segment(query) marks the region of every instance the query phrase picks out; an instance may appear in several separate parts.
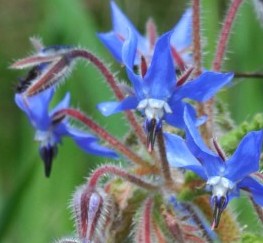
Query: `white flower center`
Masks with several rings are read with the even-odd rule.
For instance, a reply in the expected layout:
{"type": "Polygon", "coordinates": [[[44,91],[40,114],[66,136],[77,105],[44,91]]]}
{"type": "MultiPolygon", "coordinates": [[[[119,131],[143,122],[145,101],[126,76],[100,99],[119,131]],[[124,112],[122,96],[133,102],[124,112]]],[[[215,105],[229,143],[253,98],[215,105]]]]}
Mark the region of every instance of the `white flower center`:
{"type": "Polygon", "coordinates": [[[164,114],[167,113],[172,113],[172,111],[169,105],[166,101],[157,99],[142,99],[144,100],[140,101],[137,107],[137,109],[143,112],[145,112],[144,113],[148,120],[155,119],[158,121],[163,118],[164,114]]]}
{"type": "Polygon", "coordinates": [[[38,142],[39,142],[41,147],[46,147],[47,145],[52,146],[55,144],[55,139],[52,132],[50,131],[45,131],[37,130],[35,134],[35,138],[34,139],[38,142]]]}
{"type": "Polygon", "coordinates": [[[233,182],[226,178],[221,176],[215,176],[210,178],[209,178],[207,182],[207,185],[212,187],[212,192],[213,196],[217,196],[219,198],[223,196],[226,197],[228,191],[233,189],[235,185],[233,182]]]}

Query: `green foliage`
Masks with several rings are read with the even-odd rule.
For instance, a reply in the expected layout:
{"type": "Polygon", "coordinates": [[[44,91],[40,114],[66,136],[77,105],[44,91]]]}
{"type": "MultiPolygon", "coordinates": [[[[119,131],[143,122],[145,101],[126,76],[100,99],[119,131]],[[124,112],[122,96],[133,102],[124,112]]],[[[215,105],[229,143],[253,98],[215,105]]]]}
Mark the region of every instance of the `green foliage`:
{"type": "Polygon", "coordinates": [[[224,149],[227,153],[232,154],[236,148],[241,139],[249,132],[251,131],[263,129],[263,113],[257,113],[259,114],[255,114],[253,118],[249,121],[245,121],[243,122],[238,126],[234,129],[224,134],[224,136],[220,138],[220,143],[223,147],[224,149]]]}
{"type": "Polygon", "coordinates": [[[259,235],[247,233],[248,234],[243,234],[240,242],[243,243],[259,243],[263,242],[263,237],[259,235]]]}

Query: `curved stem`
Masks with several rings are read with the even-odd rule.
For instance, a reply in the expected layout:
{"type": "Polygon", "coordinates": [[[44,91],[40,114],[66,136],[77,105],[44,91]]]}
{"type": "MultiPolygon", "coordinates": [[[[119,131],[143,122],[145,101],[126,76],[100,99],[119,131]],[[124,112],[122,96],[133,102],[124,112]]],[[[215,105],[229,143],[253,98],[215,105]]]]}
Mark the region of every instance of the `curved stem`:
{"type": "Polygon", "coordinates": [[[118,167],[109,165],[105,165],[95,170],[90,177],[89,181],[88,182],[88,188],[95,188],[100,178],[106,174],[107,173],[113,174],[118,176],[140,187],[150,191],[158,190],[159,188],[158,186],[150,184],[151,183],[146,182],[134,175],[130,174],[123,170],[118,167]]]}
{"type": "Polygon", "coordinates": [[[86,115],[75,109],[69,108],[67,109],[62,109],[57,112],[53,115],[55,120],[58,117],[68,116],[77,120],[83,123],[101,138],[109,143],[114,149],[118,151],[122,154],[124,155],[136,164],[138,165],[147,167],[150,166],[148,162],[144,160],[132,151],[126,146],[110,134],[108,132],[86,115]]]}
{"type": "MultiPolygon", "coordinates": [[[[113,91],[115,95],[118,100],[123,100],[125,97],[122,92],[119,86],[117,81],[112,73],[102,61],[93,54],[90,52],[84,49],[75,49],[70,52],[69,57],[74,58],[83,58],[91,62],[95,67],[99,69],[101,73],[104,77],[109,85],[113,91]]],[[[146,137],[141,125],[138,122],[136,118],[132,112],[130,111],[126,111],[125,114],[128,120],[133,128],[134,132],[135,132],[139,139],[145,146],[147,149],[146,137]]]]}

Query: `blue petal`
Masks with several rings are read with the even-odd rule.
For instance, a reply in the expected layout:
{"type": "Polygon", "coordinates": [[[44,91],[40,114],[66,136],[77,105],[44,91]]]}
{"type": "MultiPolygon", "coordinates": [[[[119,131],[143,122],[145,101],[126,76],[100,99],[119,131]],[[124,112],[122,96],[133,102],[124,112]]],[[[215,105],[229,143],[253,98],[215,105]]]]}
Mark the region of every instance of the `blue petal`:
{"type": "Polygon", "coordinates": [[[216,155],[210,150],[208,148],[203,141],[198,131],[189,114],[188,109],[185,109],[184,116],[184,118],[186,126],[186,138],[187,144],[189,148],[196,158],[201,162],[205,169],[207,173],[208,177],[210,177],[220,175],[225,168],[225,164],[224,163],[220,157],[216,155]]]}
{"type": "MultiPolygon", "coordinates": [[[[113,29],[114,30],[107,33],[99,33],[98,36],[99,38],[103,43],[110,51],[115,58],[121,63],[122,63],[121,54],[122,50],[122,46],[125,40],[128,38],[129,34],[129,30],[132,31],[138,40],[138,47],[136,44],[136,50],[138,49],[140,54],[142,55],[146,55],[148,48],[147,39],[140,35],[140,34],[131,22],[125,15],[118,7],[114,1],[111,1],[112,21],[113,29]]],[[[136,58],[136,63],[134,64],[138,64],[139,57],[136,58]]]]}
{"type": "Polygon", "coordinates": [[[144,99],[148,97],[147,92],[148,94],[148,90],[144,87],[144,81],[141,77],[141,76],[134,73],[131,69],[127,68],[126,69],[126,73],[127,71],[128,78],[132,84],[132,86],[137,97],[139,101],[140,100],[144,99]]]}
{"type": "Polygon", "coordinates": [[[168,160],[171,167],[182,168],[189,169],[196,173],[200,176],[205,179],[207,179],[205,172],[199,161],[194,157],[188,148],[184,140],[180,137],[174,134],[166,133],[164,135],[166,147],[167,151],[166,150],[168,160]]]}
{"type": "Polygon", "coordinates": [[[232,156],[227,162],[227,168],[225,176],[229,179],[233,181],[238,181],[242,179],[248,175],[259,170],[259,163],[262,144],[263,135],[263,131],[254,131],[249,133],[243,138],[235,152],[232,156]]]}
{"type": "Polygon", "coordinates": [[[140,100],[145,98],[146,91],[143,87],[143,85],[144,81],[142,80],[141,76],[134,73],[133,68],[136,54],[137,50],[137,39],[135,35],[131,30],[129,33],[129,37],[125,42],[122,49],[122,58],[124,63],[126,67],[126,71],[129,79],[132,84],[133,87],[137,97],[140,100]]]}
{"type": "Polygon", "coordinates": [[[119,102],[104,102],[97,105],[97,107],[101,113],[105,116],[108,116],[122,111],[127,110],[136,109],[138,102],[137,98],[133,96],[130,96],[119,102]]]}
{"type": "Polygon", "coordinates": [[[68,91],[62,101],[58,102],[60,103],[55,106],[57,107],[54,107],[50,113],[50,115],[51,115],[58,111],[62,109],[65,109],[69,107],[70,103],[70,94],[68,91]]]}
{"type": "Polygon", "coordinates": [[[172,112],[171,114],[167,113],[165,114],[164,118],[167,123],[178,128],[184,129],[185,127],[185,123],[183,118],[185,107],[187,107],[190,117],[191,115],[191,120],[194,121],[195,125],[198,126],[202,125],[206,120],[206,118],[204,117],[197,118],[195,110],[191,105],[180,100],[177,100],[177,101],[173,103],[169,103],[170,106],[172,110],[172,112]]]}
{"type": "MultiPolygon", "coordinates": [[[[177,102],[171,104],[169,103],[170,106],[172,110],[172,113],[166,113],[164,117],[165,121],[169,124],[178,128],[184,129],[185,127],[185,123],[183,118],[184,110],[187,104],[181,101],[182,100],[177,100],[177,102]]],[[[189,111],[191,114],[192,119],[194,119],[195,115],[195,112],[193,108],[189,105],[189,111]]]]}
{"type": "Polygon", "coordinates": [[[52,134],[55,144],[61,143],[62,138],[66,136],[70,136],[68,129],[67,121],[66,123],[64,118],[64,120],[58,124],[57,123],[55,127],[52,127],[52,130],[53,128],[52,134]]]}
{"type": "Polygon", "coordinates": [[[23,94],[16,94],[15,97],[15,101],[19,108],[25,112],[34,128],[40,130],[45,130],[48,128],[50,121],[49,115],[48,114],[48,110],[49,104],[52,98],[54,93],[53,89],[48,89],[34,96],[30,97],[24,97],[23,94]]]}
{"type": "Polygon", "coordinates": [[[112,17],[112,19],[113,29],[115,33],[125,40],[128,38],[128,29],[133,32],[138,40],[138,46],[137,48],[144,56],[147,51],[147,39],[141,35],[132,23],[118,7],[114,1],[111,1],[112,17]]]}
{"type": "Polygon", "coordinates": [[[247,177],[246,177],[241,181],[239,182],[237,186],[240,188],[250,192],[252,195],[252,196],[256,203],[260,205],[261,206],[263,206],[263,187],[262,183],[259,182],[255,179],[250,176],[247,177]]]}
{"type": "Polygon", "coordinates": [[[129,79],[131,82],[137,97],[140,100],[145,98],[145,94],[146,92],[143,88],[143,84],[144,82],[141,77],[133,72],[133,69],[134,61],[137,49],[137,39],[133,32],[131,30],[129,33],[129,38],[124,42],[122,50],[122,60],[126,67],[126,71],[129,79]]]}
{"type": "Polygon", "coordinates": [[[176,83],[175,68],[171,54],[170,49],[170,38],[171,32],[168,32],[160,37],[157,42],[155,48],[153,57],[149,68],[144,78],[144,86],[146,89],[149,97],[152,98],[165,100],[170,97],[174,89],[176,83]]]}
{"type": "MultiPolygon", "coordinates": [[[[132,23],[119,8],[114,1],[111,1],[112,19],[113,28],[114,32],[115,32],[125,39],[127,38],[128,34],[128,29],[130,29],[139,37],[141,36],[139,32],[137,30],[132,23]]],[[[141,38],[143,38],[142,36],[141,38]]]]}
{"type": "Polygon", "coordinates": [[[129,34],[127,39],[125,41],[122,48],[122,58],[123,62],[128,69],[132,72],[133,72],[133,70],[134,62],[137,51],[137,46],[138,40],[134,32],[130,29],[127,30],[129,30],[129,34]]]}
{"type": "Polygon", "coordinates": [[[97,34],[102,43],[107,47],[113,56],[118,62],[122,63],[122,49],[123,41],[119,39],[116,35],[116,33],[111,31],[112,32],[105,33],[101,33],[97,34]]]}
{"type": "Polygon", "coordinates": [[[94,136],[84,132],[68,126],[67,129],[68,129],[68,133],[79,147],[86,152],[92,154],[99,156],[101,156],[113,158],[118,158],[118,156],[116,152],[111,149],[108,148],[103,146],[98,143],[98,139],[94,136]]]}
{"type": "Polygon", "coordinates": [[[221,88],[232,80],[234,74],[232,73],[226,73],[226,74],[214,72],[204,72],[197,78],[193,80],[178,88],[175,93],[175,97],[172,98],[174,99],[178,99],[178,97],[183,98],[188,98],[201,102],[207,101],[208,100],[214,96],[216,92],[218,92],[221,88]]]}
{"type": "Polygon", "coordinates": [[[171,39],[171,45],[174,46],[175,46],[176,50],[180,51],[181,50],[190,47],[192,43],[192,9],[190,8],[188,8],[183,15],[179,21],[176,25],[172,32],[171,39]]]}

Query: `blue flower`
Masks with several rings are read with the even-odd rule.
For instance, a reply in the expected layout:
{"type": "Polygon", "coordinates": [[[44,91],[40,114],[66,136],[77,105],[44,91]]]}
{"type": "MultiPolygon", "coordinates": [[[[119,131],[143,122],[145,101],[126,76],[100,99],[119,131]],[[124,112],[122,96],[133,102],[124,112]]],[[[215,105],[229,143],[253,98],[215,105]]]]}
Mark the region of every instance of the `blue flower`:
{"type": "MultiPolygon", "coordinates": [[[[190,8],[186,9],[186,10],[181,18],[172,31],[170,42],[172,53],[177,52],[183,60],[185,64],[189,66],[189,65],[193,64],[191,48],[192,50],[192,31],[193,33],[192,24],[192,8],[190,8]]],[[[175,63],[179,64],[176,58],[174,56],[175,62],[175,63]]]]}
{"type": "Polygon", "coordinates": [[[25,112],[30,122],[36,131],[34,139],[40,143],[39,152],[45,166],[45,175],[49,177],[51,170],[52,162],[57,153],[57,145],[61,143],[62,138],[65,136],[71,137],[80,148],[86,152],[100,156],[104,156],[114,158],[118,157],[116,153],[110,149],[98,144],[98,139],[94,136],[71,126],[65,117],[59,120],[54,118],[53,114],[61,109],[68,108],[70,100],[70,95],[68,92],[63,100],[54,108],[49,113],[49,105],[54,93],[53,89],[48,89],[32,97],[26,97],[22,94],[18,93],[15,96],[15,101],[21,110],[25,112]]]}
{"type": "MultiPolygon", "coordinates": [[[[102,43],[107,47],[114,57],[118,62],[123,63],[122,56],[122,47],[124,43],[129,37],[129,31],[131,31],[135,34],[138,41],[136,55],[134,64],[136,65],[140,64],[142,55],[149,62],[150,62],[155,44],[156,36],[152,37],[152,35],[156,35],[156,33],[147,33],[147,37],[141,35],[132,23],[118,7],[114,1],[111,1],[112,22],[113,30],[109,32],[105,33],[99,33],[98,36],[102,43]]],[[[191,56],[190,52],[192,41],[192,9],[190,8],[185,11],[182,17],[174,28],[172,32],[171,42],[170,43],[174,51],[176,51],[183,59],[187,63],[191,63],[191,56]]],[[[155,30],[149,30],[150,32],[155,30]]]]}
{"type": "Polygon", "coordinates": [[[175,73],[175,69],[169,46],[171,31],[165,34],[159,38],[156,44],[152,60],[150,65],[145,75],[143,76],[136,74],[133,70],[133,66],[136,53],[137,41],[136,35],[130,32],[130,36],[123,45],[122,58],[126,66],[127,73],[133,89],[133,92],[123,100],[119,102],[105,102],[98,105],[99,110],[106,116],[125,110],[136,109],[140,111],[145,117],[145,125],[148,136],[153,144],[155,135],[162,125],[162,120],[178,128],[184,128],[183,112],[185,107],[188,107],[192,117],[197,124],[203,121],[197,120],[194,108],[188,103],[184,102],[184,98],[192,99],[199,102],[203,102],[209,99],[222,87],[231,81],[233,74],[229,73],[205,72],[195,79],[188,82],[183,85],[178,86],[175,73]]]}
{"type": "Polygon", "coordinates": [[[99,33],[98,36],[102,43],[107,47],[118,62],[122,63],[122,46],[124,42],[128,37],[129,33],[128,34],[129,30],[133,31],[136,36],[138,40],[138,49],[142,55],[146,57],[149,50],[149,45],[148,41],[145,37],[140,34],[131,22],[118,7],[114,1],[111,1],[112,20],[113,30],[107,33],[99,33]]]}
{"type": "Polygon", "coordinates": [[[211,203],[214,208],[214,220],[211,228],[217,227],[219,223],[221,214],[231,199],[236,196],[239,196],[240,188],[250,193],[257,204],[263,206],[263,185],[249,174],[259,171],[259,165],[260,155],[263,137],[263,131],[254,131],[247,134],[241,141],[234,154],[229,158],[226,161],[219,155],[210,150],[204,143],[193,122],[191,117],[186,110],[184,118],[186,125],[186,142],[181,138],[175,135],[169,134],[165,134],[167,149],[167,154],[169,162],[171,166],[184,168],[192,170],[205,180],[208,188],[212,192],[211,203]]]}

